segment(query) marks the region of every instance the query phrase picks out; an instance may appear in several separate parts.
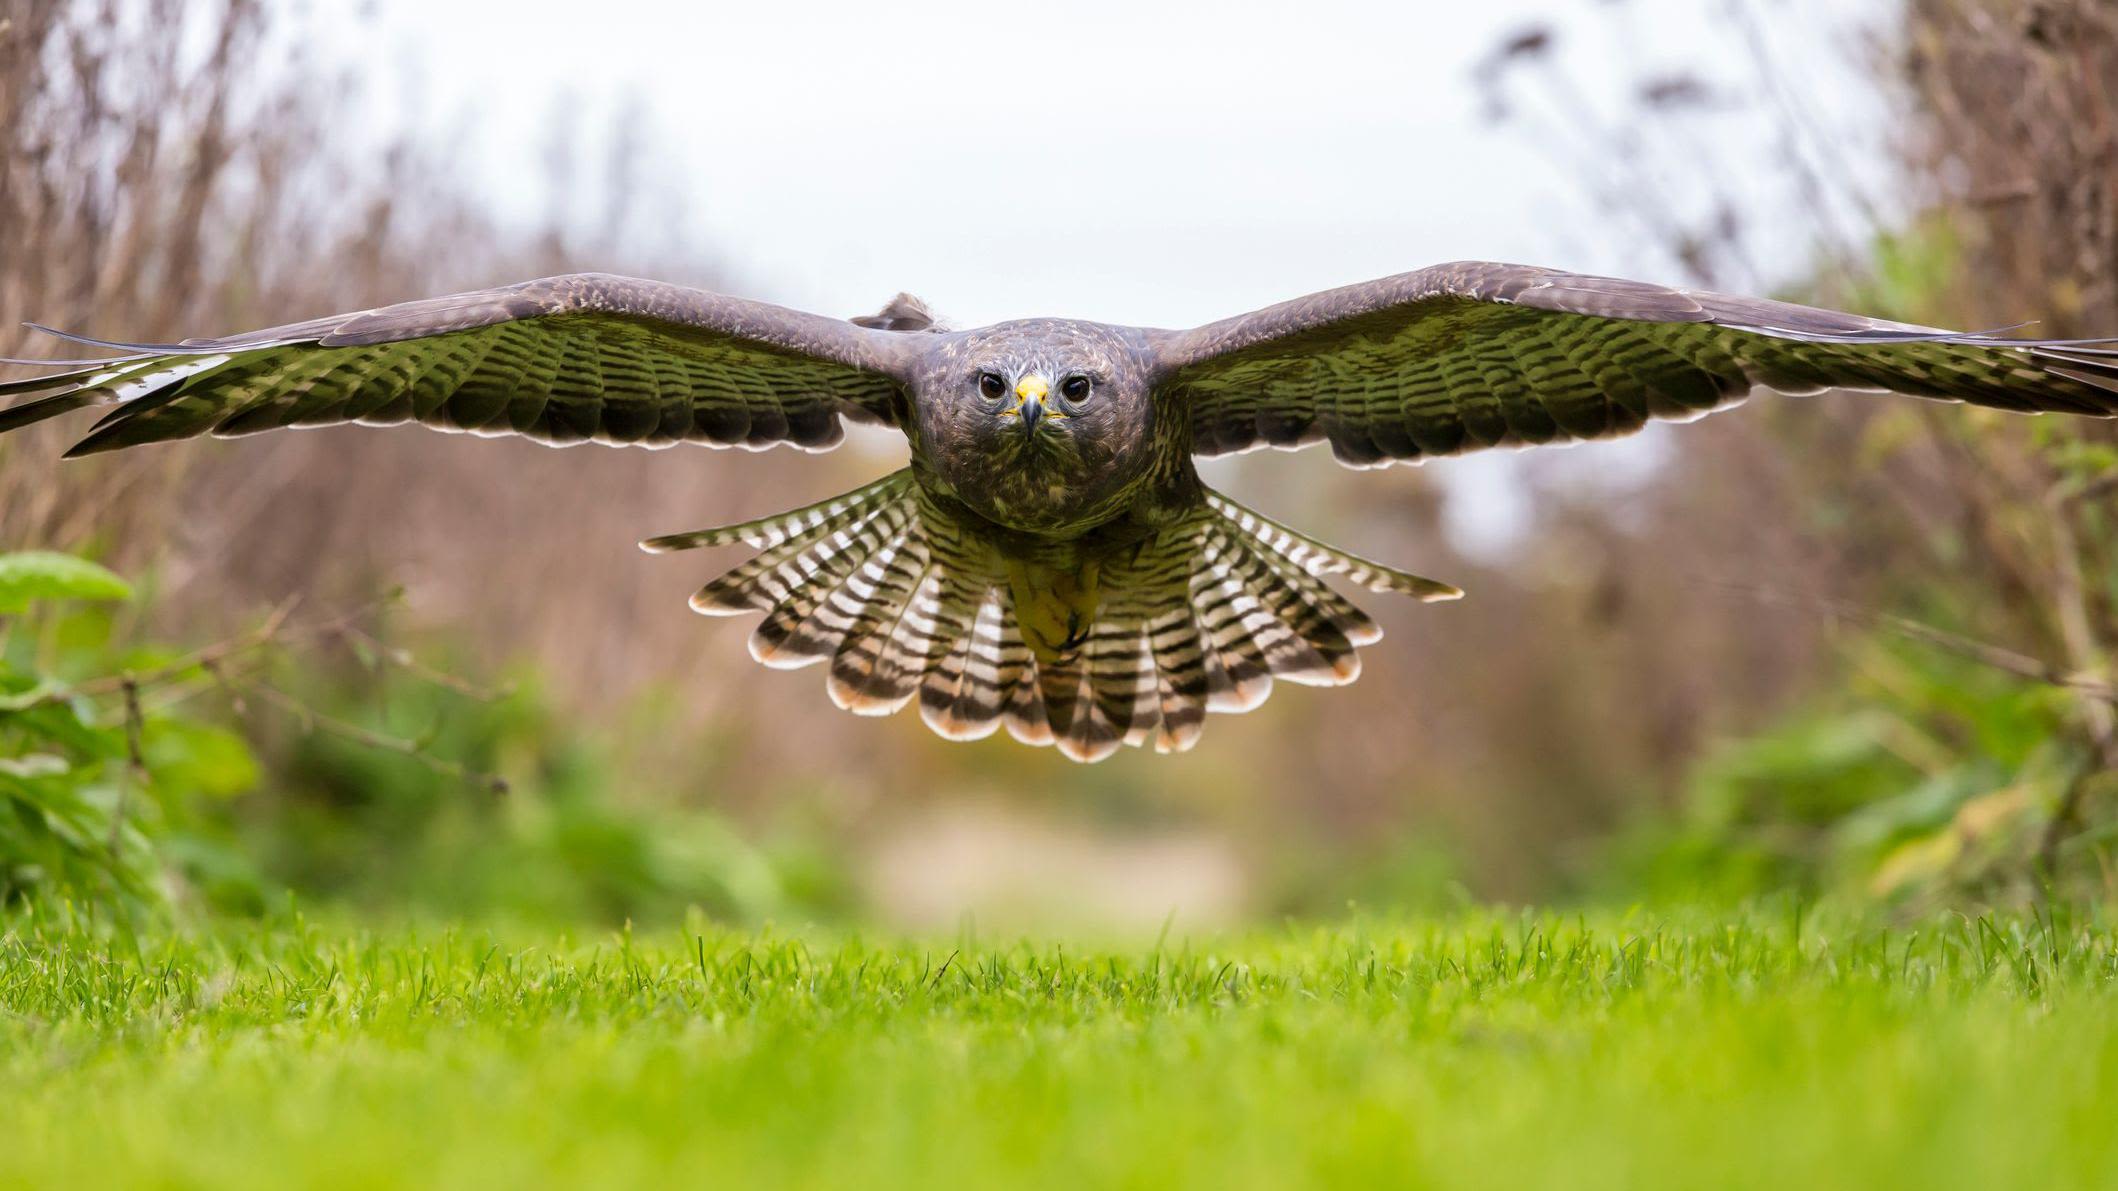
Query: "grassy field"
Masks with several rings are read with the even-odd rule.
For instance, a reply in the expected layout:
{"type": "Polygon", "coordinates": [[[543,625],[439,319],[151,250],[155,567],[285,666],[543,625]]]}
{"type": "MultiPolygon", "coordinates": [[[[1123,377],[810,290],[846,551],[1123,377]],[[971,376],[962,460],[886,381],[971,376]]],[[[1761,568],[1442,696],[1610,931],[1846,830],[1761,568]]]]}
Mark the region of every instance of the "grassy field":
{"type": "Polygon", "coordinates": [[[1481,917],[1292,928],[1118,950],[1034,944],[869,942],[843,936],[681,931],[568,938],[315,927],[296,921],[129,942],[48,918],[0,918],[0,1185],[337,1186],[642,1184],[842,1186],[1395,1184],[1421,1186],[2118,1186],[2118,946],[2107,923],[1948,919],[1910,931],[1821,925],[1763,913],[1746,919],[1481,917]]]}

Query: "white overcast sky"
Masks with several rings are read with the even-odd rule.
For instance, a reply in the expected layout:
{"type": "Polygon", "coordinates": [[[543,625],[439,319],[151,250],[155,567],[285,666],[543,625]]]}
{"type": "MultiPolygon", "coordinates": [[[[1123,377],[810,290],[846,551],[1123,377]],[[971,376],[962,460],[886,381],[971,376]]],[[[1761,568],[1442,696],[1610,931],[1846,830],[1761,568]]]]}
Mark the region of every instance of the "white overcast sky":
{"type": "MultiPolygon", "coordinates": [[[[404,0],[307,0],[317,28],[362,78],[374,128],[431,128],[464,146],[463,177],[496,211],[531,221],[542,214],[543,160],[554,113],[572,107],[591,154],[637,111],[651,178],[682,198],[683,209],[627,234],[637,259],[678,240],[708,249],[749,294],[835,314],[864,313],[901,288],[922,295],[959,324],[1046,313],[1155,325],[1189,325],[1321,288],[1455,258],[1510,259],[1674,281],[1672,266],[1635,233],[1602,232],[1575,144],[1483,122],[1471,71],[1502,37],[1537,22],[1554,25],[1582,106],[1611,111],[1643,77],[1685,71],[1714,82],[1752,79],[1750,52],[1715,19],[1730,0],[1529,0],[1223,3],[685,3],[668,0],[519,0],[506,4],[404,0]]],[[[1766,143],[1768,94],[1742,93],[1733,111],[1658,134],[1645,148],[1679,207],[1697,193],[1700,160],[1740,172],[1768,231],[1764,281],[1799,276],[1810,259],[1814,219],[1766,143]]],[[[1882,108],[1865,78],[1856,33],[1896,0],[1747,0],[1806,123],[1836,141],[1878,124],[1882,108]]],[[[1490,488],[1510,465],[1496,464],[1461,481],[1490,488]]]]}

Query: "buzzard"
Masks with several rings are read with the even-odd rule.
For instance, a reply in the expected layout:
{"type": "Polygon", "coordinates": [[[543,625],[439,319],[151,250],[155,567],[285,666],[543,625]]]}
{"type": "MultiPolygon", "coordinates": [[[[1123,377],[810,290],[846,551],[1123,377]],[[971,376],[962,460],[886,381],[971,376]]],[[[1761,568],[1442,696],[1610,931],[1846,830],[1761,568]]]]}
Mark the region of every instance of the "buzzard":
{"type": "Polygon", "coordinates": [[[1195,457],[1322,442],[1351,467],[1630,433],[1652,419],[1689,419],[1740,401],[1751,389],[1887,391],[2026,412],[2118,415],[2118,351],[2105,341],[2029,340],[1942,331],[1801,306],[1516,265],[1456,262],[1319,293],[1185,331],[1040,317],[952,331],[903,294],[877,315],[845,321],[673,285],[601,274],[567,275],[173,345],[83,340],[119,354],[0,384],[0,394],[32,395],[0,413],[0,433],[89,405],[108,409],[69,457],[173,439],[351,422],[615,445],[832,448],[849,419],[895,427],[909,442],[908,465],[844,495],[756,521],[647,539],[651,553],[744,543],[757,554],[696,592],[691,606],[708,615],[763,613],[749,649],[769,667],[827,663],[830,698],[856,714],[890,714],[917,700],[925,723],[952,740],[996,731],[1091,762],[1130,744],[1183,751],[1199,739],[1207,712],[1255,708],[1279,679],[1322,686],[1350,683],[1379,628],[1322,577],[1429,601],[1458,598],[1457,588],[1352,555],[1247,508],[1201,484],[1195,457]]]}

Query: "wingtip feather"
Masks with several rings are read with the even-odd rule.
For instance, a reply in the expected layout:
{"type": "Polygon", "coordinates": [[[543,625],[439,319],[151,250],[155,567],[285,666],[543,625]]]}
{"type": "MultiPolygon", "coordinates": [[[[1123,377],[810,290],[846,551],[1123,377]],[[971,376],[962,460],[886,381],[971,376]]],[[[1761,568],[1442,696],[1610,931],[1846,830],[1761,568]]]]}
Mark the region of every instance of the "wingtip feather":
{"type": "Polygon", "coordinates": [[[91,399],[78,392],[65,392],[28,401],[0,411],[0,435],[82,408],[91,403],[91,399]]]}

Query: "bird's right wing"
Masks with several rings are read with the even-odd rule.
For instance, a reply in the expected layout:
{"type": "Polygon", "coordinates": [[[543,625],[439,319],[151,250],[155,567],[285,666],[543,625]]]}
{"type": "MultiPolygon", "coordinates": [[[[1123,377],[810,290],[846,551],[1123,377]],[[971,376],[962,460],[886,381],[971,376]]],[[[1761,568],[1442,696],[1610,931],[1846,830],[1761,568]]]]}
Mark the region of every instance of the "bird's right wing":
{"type": "Polygon", "coordinates": [[[161,345],[96,343],[128,354],[0,385],[0,394],[35,394],[0,414],[0,433],[87,405],[113,407],[69,456],[200,435],[234,436],[299,425],[419,423],[479,435],[521,435],[558,446],[588,441],[617,445],[669,446],[680,442],[759,448],[781,443],[821,451],[843,438],[843,417],[896,425],[904,407],[899,370],[915,349],[906,334],[674,285],[599,274],[577,274],[396,305],[227,337],[161,345]]]}

